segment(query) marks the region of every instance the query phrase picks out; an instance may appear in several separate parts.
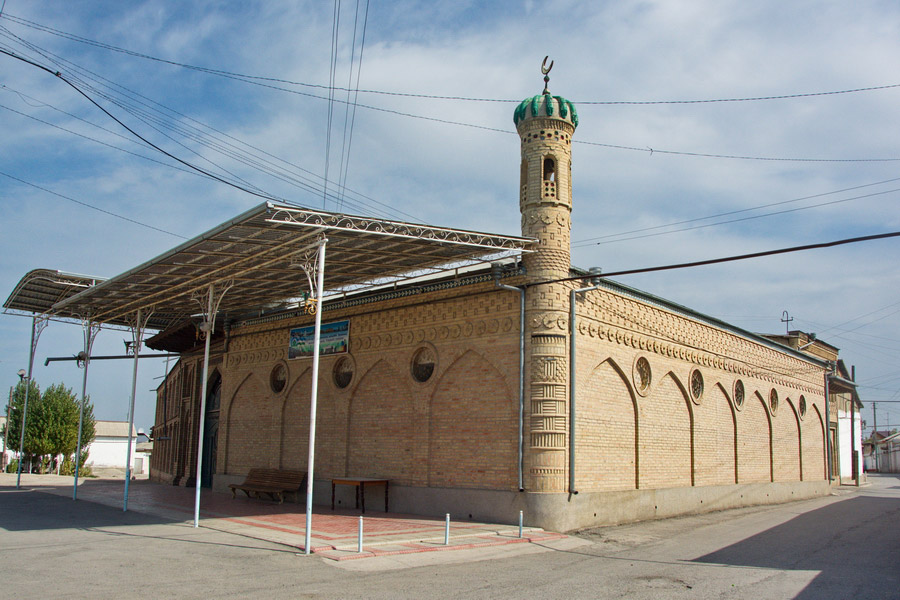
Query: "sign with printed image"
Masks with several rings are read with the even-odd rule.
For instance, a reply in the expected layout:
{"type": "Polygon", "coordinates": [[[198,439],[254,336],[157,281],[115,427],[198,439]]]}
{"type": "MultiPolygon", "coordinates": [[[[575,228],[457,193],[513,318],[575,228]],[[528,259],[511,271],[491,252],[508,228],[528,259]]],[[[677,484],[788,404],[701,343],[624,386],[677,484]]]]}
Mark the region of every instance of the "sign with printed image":
{"type": "MultiPolygon", "coordinates": [[[[349,320],[328,323],[322,323],[321,328],[319,349],[321,355],[347,353],[349,345],[349,320]]],[[[298,358],[312,357],[315,331],[315,327],[312,325],[290,329],[290,338],[288,359],[298,358]]]]}

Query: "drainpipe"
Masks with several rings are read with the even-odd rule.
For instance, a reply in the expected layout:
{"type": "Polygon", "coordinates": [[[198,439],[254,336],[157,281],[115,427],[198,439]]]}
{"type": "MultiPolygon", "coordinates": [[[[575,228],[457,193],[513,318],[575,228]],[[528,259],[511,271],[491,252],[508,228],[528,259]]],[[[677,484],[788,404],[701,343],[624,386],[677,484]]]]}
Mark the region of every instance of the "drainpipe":
{"type": "Polygon", "coordinates": [[[590,269],[590,280],[591,286],[570,290],[570,354],[569,377],[569,494],[573,495],[579,493],[575,488],[575,431],[576,403],[575,399],[576,393],[576,295],[582,293],[600,288],[600,275],[602,271],[598,266],[590,269]]]}
{"type": "Polygon", "coordinates": [[[831,447],[830,408],[829,397],[830,393],[829,378],[831,366],[830,360],[829,365],[824,374],[825,408],[826,415],[825,420],[826,436],[825,434],[826,454],[826,461],[827,467],[826,471],[829,487],[832,481],[832,466],[831,455],[832,451],[831,447]]]}
{"type": "Polygon", "coordinates": [[[519,403],[518,426],[518,464],[517,468],[518,480],[518,488],[520,492],[524,490],[524,416],[525,408],[524,404],[525,382],[524,370],[525,366],[525,289],[500,283],[502,264],[497,262],[491,264],[491,271],[495,284],[498,288],[520,293],[520,329],[519,352],[519,403]]]}
{"type": "Polygon", "coordinates": [[[856,449],[856,421],[855,400],[851,394],[851,417],[850,421],[851,445],[851,473],[853,477],[855,486],[859,487],[860,478],[859,477],[859,468],[856,449]]]}

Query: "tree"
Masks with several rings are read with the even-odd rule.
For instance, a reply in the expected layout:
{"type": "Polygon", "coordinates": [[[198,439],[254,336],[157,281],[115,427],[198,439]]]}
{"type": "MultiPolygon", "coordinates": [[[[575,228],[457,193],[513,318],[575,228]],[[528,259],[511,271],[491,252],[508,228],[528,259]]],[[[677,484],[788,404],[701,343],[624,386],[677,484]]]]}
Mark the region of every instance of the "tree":
{"type": "Polygon", "coordinates": [[[34,381],[21,380],[14,389],[7,427],[9,428],[8,443],[8,449],[22,453],[20,447],[22,416],[25,399],[26,385],[28,389],[28,410],[26,428],[26,435],[24,440],[25,454],[30,455],[34,454],[34,448],[33,429],[30,424],[36,413],[34,408],[40,399],[40,388],[34,381]]]}
{"type": "MultiPolygon", "coordinates": [[[[64,461],[72,461],[77,448],[79,414],[81,406],[75,394],[61,383],[52,385],[42,394],[36,383],[31,382],[29,390],[28,409],[24,450],[24,455],[38,458],[42,472],[52,468],[58,457],[62,456],[64,461]]],[[[21,381],[14,393],[10,421],[10,448],[18,451],[25,383],[21,381]]],[[[93,408],[88,398],[85,402],[82,429],[82,450],[94,440],[95,432],[95,422],[93,416],[93,408]]],[[[82,451],[82,465],[88,454],[82,451]]]]}

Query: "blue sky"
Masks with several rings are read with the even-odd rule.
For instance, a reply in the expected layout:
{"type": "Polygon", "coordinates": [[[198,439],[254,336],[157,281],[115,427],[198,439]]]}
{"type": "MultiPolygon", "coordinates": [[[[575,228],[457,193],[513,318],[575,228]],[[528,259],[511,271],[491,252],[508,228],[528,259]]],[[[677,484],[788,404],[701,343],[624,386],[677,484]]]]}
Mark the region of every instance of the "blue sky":
{"type": "MultiPolygon", "coordinates": [[[[898,230],[899,149],[898,88],[756,101],[678,104],[670,101],[782,96],[900,85],[900,6],[895,2],[654,1],[640,2],[374,2],[368,7],[360,86],[349,149],[345,154],[345,103],[334,104],[328,170],[330,195],[344,176],[349,192],[322,199],[334,8],[326,2],[30,2],[6,0],[0,20],[0,47],[58,71],[127,125],[183,160],[304,206],[511,234],[520,233],[517,200],[519,149],[511,118],[516,101],[541,91],[540,63],[546,54],[554,61],[550,89],[576,103],[580,118],[573,151],[573,263],[611,271],[718,257],[898,230]],[[170,63],[259,77],[256,84],[170,63]],[[389,95],[370,91],[490,99],[484,102],[389,95]],[[290,184],[258,167],[290,170],[290,184]],[[732,223],[669,233],[726,219],[732,223]],[[730,217],[691,221],[734,211],[730,217]]],[[[4,299],[28,269],[47,268],[110,277],[129,269],[263,200],[196,174],[139,141],[70,87],[44,71],[0,54],[0,206],[2,210],[0,276],[4,299]],[[110,212],[169,233],[113,217],[110,212]]],[[[872,400],[900,400],[900,281],[895,264],[900,241],[889,240],[757,260],[626,278],[622,281],[757,332],[782,332],[784,310],[794,319],[790,327],[818,333],[856,367],[869,426],[872,400]]],[[[78,326],[51,324],[39,342],[34,376],[43,387],[60,381],[80,391],[82,373],[68,363],[43,364],[44,357],[76,354],[82,343],[78,326]]],[[[126,419],[131,365],[93,362],[88,387],[100,419],[126,419]]],[[[356,20],[355,66],[358,62],[365,3],[341,3],[334,85],[344,88],[357,80],[350,62],[356,20]]],[[[13,385],[27,358],[29,320],[5,315],[0,320],[0,384],[13,385]]],[[[158,361],[142,362],[135,423],[144,429],[153,424],[154,389],[165,367],[158,361]]],[[[94,353],[119,354],[125,333],[101,330],[94,353]]],[[[878,422],[900,425],[900,404],[880,404],[878,422]]]]}

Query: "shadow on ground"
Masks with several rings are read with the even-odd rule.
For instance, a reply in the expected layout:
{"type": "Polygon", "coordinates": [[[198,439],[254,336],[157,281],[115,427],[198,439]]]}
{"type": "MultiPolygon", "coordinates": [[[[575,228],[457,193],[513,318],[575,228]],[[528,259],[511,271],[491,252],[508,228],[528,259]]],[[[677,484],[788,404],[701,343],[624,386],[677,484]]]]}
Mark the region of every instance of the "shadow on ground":
{"type": "Polygon", "coordinates": [[[820,571],[818,575],[803,592],[794,598],[803,600],[818,600],[827,592],[828,597],[857,598],[863,594],[869,598],[900,598],[900,499],[877,497],[857,497],[800,515],[789,521],[732,545],[698,558],[694,562],[775,569],[820,571]],[[872,594],[873,585],[884,590],[885,595],[872,594]]]}

